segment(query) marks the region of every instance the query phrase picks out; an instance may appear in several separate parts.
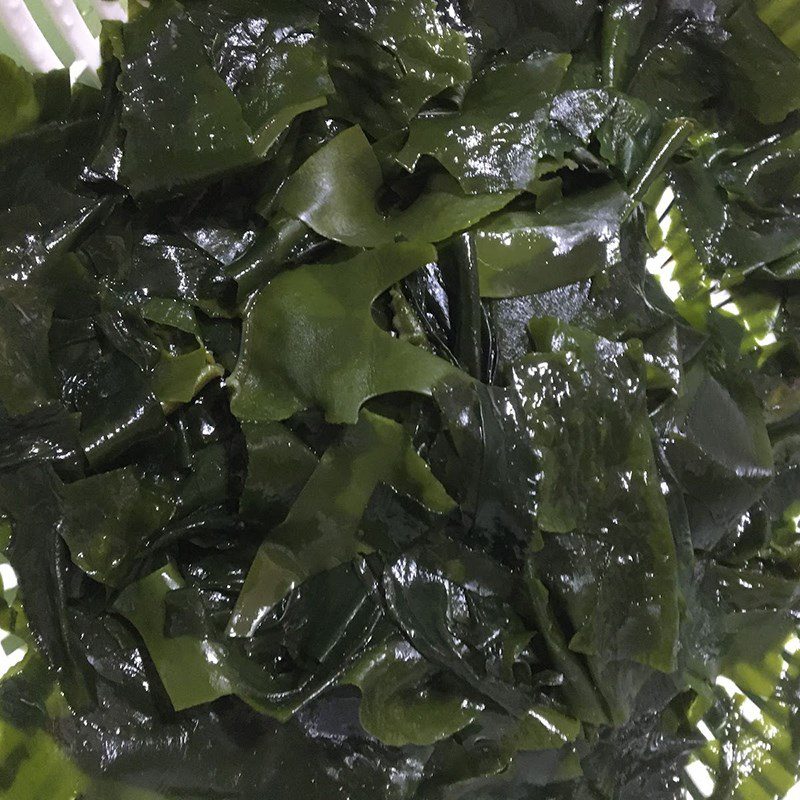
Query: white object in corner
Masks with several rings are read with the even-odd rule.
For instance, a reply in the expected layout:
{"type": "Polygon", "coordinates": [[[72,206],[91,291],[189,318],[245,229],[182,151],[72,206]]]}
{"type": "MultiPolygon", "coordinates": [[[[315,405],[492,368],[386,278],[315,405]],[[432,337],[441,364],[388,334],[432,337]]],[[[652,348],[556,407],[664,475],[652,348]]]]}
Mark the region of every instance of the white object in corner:
{"type": "Polygon", "coordinates": [[[29,62],[26,66],[40,72],[44,72],[61,68],[62,64],[41,31],[26,5],[20,0],[0,0],[0,24],[8,33],[29,62]]]}
{"type": "Polygon", "coordinates": [[[101,20],[127,20],[127,0],[36,0],[28,5],[25,0],[0,0],[0,29],[18,50],[18,56],[27,61],[21,65],[38,73],[68,67],[73,83],[84,75],[96,84],[97,71],[101,63],[99,36],[101,20]],[[86,12],[86,17],[81,12],[81,8],[86,12]]]}

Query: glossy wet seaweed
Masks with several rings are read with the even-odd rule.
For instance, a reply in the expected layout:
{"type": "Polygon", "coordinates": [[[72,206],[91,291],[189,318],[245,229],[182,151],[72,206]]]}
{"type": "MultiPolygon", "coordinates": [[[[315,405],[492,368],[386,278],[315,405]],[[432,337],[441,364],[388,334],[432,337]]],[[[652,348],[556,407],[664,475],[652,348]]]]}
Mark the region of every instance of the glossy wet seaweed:
{"type": "Polygon", "coordinates": [[[675,800],[684,797],[686,760],[696,756],[713,772],[716,800],[778,798],[799,777],[798,666],[785,653],[800,610],[800,302],[800,63],[796,41],[779,0],[567,1],[160,0],[103,29],[102,89],[69,86],[65,73],[35,77],[0,57],[0,567],[10,561],[19,581],[0,598],[2,647],[25,657],[0,680],[0,796],[14,800],[331,800],[675,800]],[[745,721],[716,679],[732,680],[764,713],[745,721]]]}

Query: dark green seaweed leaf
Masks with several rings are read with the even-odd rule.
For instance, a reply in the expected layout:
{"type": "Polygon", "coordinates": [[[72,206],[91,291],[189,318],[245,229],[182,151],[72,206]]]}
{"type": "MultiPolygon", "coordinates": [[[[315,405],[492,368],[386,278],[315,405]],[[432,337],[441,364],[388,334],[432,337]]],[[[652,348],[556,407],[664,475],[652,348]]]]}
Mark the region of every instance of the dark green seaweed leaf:
{"type": "Polygon", "coordinates": [[[656,15],[658,7],[656,0],[641,0],[631,3],[620,0],[614,0],[605,6],[603,13],[602,36],[602,55],[603,77],[605,85],[612,87],[625,87],[631,59],[636,53],[648,25],[656,15]]]}
{"type": "Polygon", "coordinates": [[[284,209],[323,236],[351,246],[373,247],[403,238],[422,242],[435,242],[445,239],[455,232],[468,227],[507,204],[517,193],[512,191],[491,195],[466,196],[453,181],[436,175],[431,179],[428,190],[409,206],[392,214],[382,215],[377,206],[378,194],[383,182],[379,162],[362,131],[356,126],[343,132],[309,158],[290,178],[282,193],[281,200],[284,209]]]}
{"type": "Polygon", "coordinates": [[[309,576],[351,560],[359,553],[371,550],[359,537],[359,522],[371,495],[379,481],[387,483],[418,498],[429,510],[441,512],[449,511],[453,504],[441,484],[431,476],[425,463],[414,451],[407,433],[397,423],[369,412],[362,412],[357,424],[347,431],[342,441],[328,449],[298,496],[283,523],[272,531],[258,552],[249,573],[231,621],[230,632],[239,636],[250,635],[278,601],[289,591],[309,576]]]}
{"type": "Polygon", "coordinates": [[[306,482],[311,476],[317,464],[316,456],[297,435],[280,423],[274,422],[257,422],[242,424],[247,444],[248,464],[247,476],[242,492],[240,510],[243,517],[258,520],[280,521],[287,513],[306,482]]]}
{"type": "Polygon", "coordinates": [[[326,105],[327,97],[335,91],[327,70],[327,47],[320,36],[317,14],[300,4],[276,0],[260,6],[235,1],[218,3],[191,2],[185,7],[188,16],[201,32],[215,70],[234,93],[242,108],[243,117],[253,132],[255,150],[258,155],[266,155],[295,118],[305,112],[326,105]]]}
{"type": "Polygon", "coordinates": [[[468,193],[499,192],[531,188],[534,182],[541,139],[551,100],[559,86],[569,63],[569,56],[549,54],[514,64],[498,65],[479,75],[466,93],[458,113],[453,115],[441,114],[417,120],[410,126],[409,139],[397,158],[407,169],[413,170],[422,154],[433,155],[459,182],[468,193]]]}
{"type": "Polygon", "coordinates": [[[33,298],[24,303],[14,302],[15,293],[9,292],[0,296],[0,388],[0,399],[7,410],[13,414],[21,414],[31,411],[57,396],[55,379],[49,359],[48,334],[53,310],[33,298]]]}
{"type": "Polygon", "coordinates": [[[641,356],[635,346],[616,345],[547,320],[531,324],[535,339],[551,356],[528,357],[512,377],[528,414],[542,415],[552,401],[564,420],[558,431],[545,417],[538,430],[543,470],[539,493],[538,525],[543,531],[544,548],[534,556],[534,563],[551,591],[557,591],[575,629],[570,648],[602,660],[632,659],[666,672],[673,667],[678,617],[675,553],[663,498],[656,482],[650,424],[646,414],[641,356]],[[647,537],[634,547],[627,545],[629,563],[610,554],[625,536],[620,521],[635,531],[635,514],[645,514],[647,537]],[[602,610],[602,604],[616,602],[621,584],[629,591],[625,624],[603,631],[602,626],[615,617],[614,612],[602,610]],[[571,403],[580,404],[580,392],[597,393],[597,399],[586,403],[601,419],[588,425],[584,414],[570,415],[571,403]],[[581,574],[599,569],[592,590],[574,592],[583,583],[581,574]],[[632,564],[648,564],[640,575],[632,564]],[[606,396],[605,408],[599,398],[606,396]]]}
{"type": "Polygon", "coordinates": [[[637,98],[610,89],[580,88],[563,91],[553,99],[550,118],[587,146],[596,140],[601,156],[629,179],[646,158],[657,136],[656,128],[657,116],[651,107],[637,98]]]}
{"type": "Polygon", "coordinates": [[[478,226],[476,230],[476,253],[479,267],[481,295],[485,297],[511,297],[536,294],[587,278],[615,263],[620,256],[619,231],[623,210],[628,202],[627,194],[614,184],[564,199],[539,212],[505,212],[478,226]]]}
{"type": "Polygon", "coordinates": [[[745,387],[728,389],[698,364],[685,375],[684,395],[665,405],[659,412],[659,428],[668,458],[687,496],[694,546],[703,549],[713,547],[729,526],[736,524],[741,514],[757,500],[772,476],[773,462],[766,429],[753,396],[745,387]]]}
{"type": "Polygon", "coordinates": [[[53,669],[68,700],[77,709],[91,704],[94,692],[94,675],[68,607],[68,577],[71,573],[68,554],[60,533],[63,512],[58,494],[57,479],[48,465],[28,464],[11,471],[4,471],[0,480],[0,506],[10,517],[14,526],[14,536],[9,553],[11,563],[17,573],[25,604],[26,615],[34,640],[53,669]]]}
{"type": "Polygon", "coordinates": [[[717,800],[781,800],[799,776],[800,454],[800,57],[796,0],[380,0],[163,0],[128,4],[129,22],[104,22],[97,87],[69,86],[67,70],[35,76],[0,54],[0,677],[0,797],[18,800],[677,800],[709,793],[693,780],[706,769],[717,800]]]}
{"type": "Polygon", "coordinates": [[[729,64],[731,92],[735,91],[737,104],[750,113],[760,122],[765,124],[781,122],[790,113],[800,108],[800,59],[786,47],[776,46],[775,36],[756,14],[752,4],[742,1],[724,23],[728,35],[720,49],[729,64]]]}
{"type": "Polygon", "coordinates": [[[578,0],[502,0],[498,7],[490,0],[478,0],[472,6],[472,13],[476,29],[480,33],[484,48],[506,50],[515,58],[521,58],[540,48],[558,52],[576,50],[590,33],[591,25],[599,11],[597,2],[578,0]]]}
{"type": "Polygon", "coordinates": [[[114,609],[128,619],[139,631],[173,705],[177,711],[216,699],[232,691],[230,678],[227,672],[224,651],[210,643],[186,636],[169,638],[164,635],[165,621],[164,599],[167,593],[181,588],[182,582],[173,567],[167,566],[126,588],[115,601],[114,609]]]}
{"type": "Polygon", "coordinates": [[[63,486],[60,491],[62,499],[64,520],[61,533],[68,545],[73,561],[87,574],[99,581],[116,586],[130,568],[131,562],[148,541],[149,537],[167,521],[172,512],[173,502],[154,486],[149,486],[133,469],[126,467],[86,478],[63,486]]]}
{"type": "Polygon", "coordinates": [[[369,307],[378,295],[393,284],[435,258],[435,251],[429,246],[411,243],[389,245],[356,256],[346,262],[303,266],[274,278],[247,307],[240,359],[228,383],[233,387],[232,410],[239,418],[250,421],[272,421],[284,419],[312,405],[324,408],[328,421],[356,423],[359,407],[372,396],[399,391],[431,392],[435,384],[453,370],[448,363],[407,342],[397,340],[374,324],[369,307]]]}
{"type": "Polygon", "coordinates": [[[58,70],[40,75],[31,73],[19,66],[5,54],[0,54],[0,95],[5,113],[0,128],[0,142],[32,127],[35,123],[60,116],[67,108],[70,100],[69,77],[65,70],[58,70]]]}
{"type": "Polygon", "coordinates": [[[320,8],[324,31],[328,42],[330,71],[337,92],[331,102],[333,112],[361,125],[375,137],[389,132],[411,120],[429,99],[446,90],[455,90],[470,79],[471,75],[466,37],[441,21],[435,0],[390,0],[377,4],[362,0],[310,0],[309,5],[320,8]]]}
{"type": "Polygon", "coordinates": [[[230,170],[252,162],[255,155],[250,140],[251,131],[234,96],[208,63],[199,33],[177,2],[158,3],[140,15],[123,29],[122,84],[123,106],[120,124],[125,132],[122,167],[122,176],[135,196],[151,193],[166,192],[218,177],[230,170]]]}

